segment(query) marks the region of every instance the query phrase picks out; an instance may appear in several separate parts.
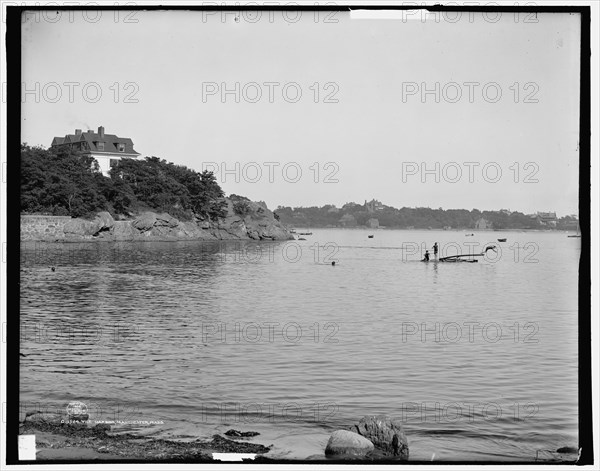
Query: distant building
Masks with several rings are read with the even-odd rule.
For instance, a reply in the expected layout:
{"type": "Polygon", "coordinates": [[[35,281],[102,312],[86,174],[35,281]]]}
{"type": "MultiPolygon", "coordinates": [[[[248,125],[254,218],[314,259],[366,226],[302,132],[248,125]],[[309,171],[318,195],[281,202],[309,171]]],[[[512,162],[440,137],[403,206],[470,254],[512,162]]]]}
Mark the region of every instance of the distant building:
{"type": "Polygon", "coordinates": [[[373,212],[383,210],[384,206],[381,202],[374,199],[373,199],[369,202],[365,201],[364,205],[365,209],[369,212],[373,212]]]}
{"type": "Polygon", "coordinates": [[[552,227],[556,227],[558,220],[555,212],[537,212],[536,214],[536,218],[540,224],[545,225],[552,227]]]}
{"type": "Polygon", "coordinates": [[[485,218],[481,217],[476,221],[475,225],[475,229],[480,230],[488,230],[492,229],[492,224],[491,222],[486,220],[485,218]]]}
{"type": "Polygon", "coordinates": [[[98,163],[103,175],[109,176],[109,170],[118,163],[121,158],[137,158],[140,154],[134,150],[132,139],[119,137],[113,134],[106,134],[103,126],[100,126],[97,133],[90,130],[84,132],[80,129],[76,129],[74,134],[68,134],[63,137],[54,137],[50,148],[70,147],[73,150],[89,155],[95,158],[98,163]]]}
{"type": "Polygon", "coordinates": [[[374,229],[379,228],[379,220],[376,218],[370,218],[367,222],[367,226],[374,229]]]}

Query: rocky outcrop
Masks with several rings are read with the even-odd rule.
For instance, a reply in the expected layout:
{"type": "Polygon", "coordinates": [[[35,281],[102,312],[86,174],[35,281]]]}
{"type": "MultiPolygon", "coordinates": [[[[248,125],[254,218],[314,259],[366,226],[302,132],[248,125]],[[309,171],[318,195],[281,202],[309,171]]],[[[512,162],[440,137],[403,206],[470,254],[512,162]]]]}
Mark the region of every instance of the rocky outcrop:
{"type": "Polygon", "coordinates": [[[218,221],[213,230],[216,238],[229,238],[263,240],[293,240],[293,236],[275,218],[273,214],[264,204],[248,201],[246,201],[246,209],[245,214],[240,214],[236,212],[233,201],[227,198],[227,213],[226,217],[218,221]],[[231,237],[222,237],[227,234],[231,237]]]}
{"type": "Polygon", "coordinates": [[[141,232],[145,232],[151,230],[154,226],[157,221],[156,213],[150,212],[144,212],[131,222],[131,226],[141,232]]]}
{"type": "Polygon", "coordinates": [[[215,221],[206,220],[180,221],[167,213],[143,212],[132,220],[122,221],[115,221],[108,212],[99,212],[93,220],[77,218],[61,220],[59,225],[54,223],[52,217],[46,217],[50,222],[46,224],[44,219],[29,221],[30,216],[22,216],[21,231],[22,240],[52,240],[56,241],[85,240],[125,241],[134,240],[205,240],[228,239],[281,240],[294,240],[293,235],[275,218],[273,213],[262,204],[248,201],[244,208],[244,214],[237,213],[231,200],[227,199],[227,211],[225,217],[215,221]]]}
{"type": "Polygon", "coordinates": [[[336,457],[342,459],[350,457],[355,457],[360,458],[365,456],[374,450],[374,446],[372,442],[358,434],[350,431],[342,430],[337,430],[332,433],[327,444],[325,452],[326,455],[336,457]]]}
{"type": "Polygon", "coordinates": [[[133,240],[138,235],[138,231],[136,229],[133,225],[131,221],[115,221],[113,228],[112,235],[115,241],[122,241],[133,240]]]}
{"type": "Polygon", "coordinates": [[[114,226],[114,220],[112,216],[108,212],[104,211],[97,214],[96,218],[92,222],[95,226],[97,230],[96,233],[98,233],[102,231],[109,230],[114,226]]]}
{"type": "Polygon", "coordinates": [[[111,215],[107,212],[99,212],[92,221],[76,218],[69,221],[65,224],[63,229],[64,233],[67,237],[71,236],[87,238],[99,235],[102,231],[110,231],[113,227],[115,222],[111,215]]]}
{"type": "Polygon", "coordinates": [[[357,425],[350,427],[350,430],[366,438],[371,441],[377,450],[381,452],[385,456],[395,457],[401,460],[408,460],[409,454],[408,442],[404,433],[402,425],[398,422],[385,415],[363,417],[357,425]]]}

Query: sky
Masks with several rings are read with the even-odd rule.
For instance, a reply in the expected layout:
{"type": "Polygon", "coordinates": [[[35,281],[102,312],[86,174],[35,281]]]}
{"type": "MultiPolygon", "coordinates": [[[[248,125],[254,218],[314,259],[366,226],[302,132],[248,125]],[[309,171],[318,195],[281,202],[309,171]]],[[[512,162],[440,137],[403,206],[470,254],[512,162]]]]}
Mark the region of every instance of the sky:
{"type": "Polygon", "coordinates": [[[46,12],[26,15],[23,25],[22,89],[22,142],[48,147],[54,136],[105,126],[105,132],[131,138],[141,156],[154,156],[198,170],[213,169],[224,191],[266,202],[269,207],[338,205],[376,199],[389,206],[556,212],[560,216],[578,213],[579,62],[580,46],[579,16],[574,14],[502,15],[463,12],[461,17],[425,17],[420,14],[396,19],[359,19],[342,12],[273,12],[215,13],[184,11],[88,12],[46,12]]]}

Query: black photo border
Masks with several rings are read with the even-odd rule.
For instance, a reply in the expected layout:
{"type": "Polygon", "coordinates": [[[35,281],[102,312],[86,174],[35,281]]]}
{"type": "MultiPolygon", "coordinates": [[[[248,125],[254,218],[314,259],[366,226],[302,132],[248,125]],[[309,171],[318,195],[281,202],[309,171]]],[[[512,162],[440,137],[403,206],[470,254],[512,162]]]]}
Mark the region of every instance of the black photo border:
{"type": "MultiPolygon", "coordinates": [[[[60,11],[99,10],[150,11],[154,10],[181,11],[326,11],[348,12],[352,10],[424,10],[436,12],[567,13],[579,14],[581,19],[579,149],[579,212],[582,254],[591,254],[590,166],[591,160],[591,92],[590,74],[591,44],[590,40],[591,16],[590,6],[413,6],[356,4],[348,5],[295,6],[288,8],[277,6],[236,6],[168,5],[95,6],[88,8],[77,6],[6,6],[7,109],[7,249],[7,341],[6,454],[7,465],[73,464],[172,464],[199,463],[195,461],[111,460],[82,460],[78,461],[56,460],[23,461],[18,458],[20,359],[20,180],[21,112],[21,16],[24,11],[53,10],[60,11]]],[[[579,265],[578,354],[579,447],[581,451],[578,465],[594,464],[592,403],[591,336],[591,256],[581,256],[579,265]]],[[[314,461],[268,460],[257,459],[247,464],[302,464],[321,465],[325,464],[368,465],[392,464],[479,465],[485,464],[562,465],[566,463],[463,461],[436,462],[360,461],[320,460],[314,461]]],[[[232,465],[223,461],[223,465],[232,465]]]]}

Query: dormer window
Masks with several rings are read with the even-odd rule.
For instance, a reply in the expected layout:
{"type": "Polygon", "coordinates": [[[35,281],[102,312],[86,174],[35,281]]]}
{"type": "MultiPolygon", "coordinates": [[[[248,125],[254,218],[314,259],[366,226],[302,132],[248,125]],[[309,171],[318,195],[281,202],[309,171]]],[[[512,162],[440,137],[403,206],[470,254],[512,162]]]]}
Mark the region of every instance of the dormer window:
{"type": "Polygon", "coordinates": [[[104,149],[104,142],[97,142],[97,148],[99,151],[103,151],[104,149]]]}
{"type": "Polygon", "coordinates": [[[117,143],[118,149],[119,152],[124,152],[125,148],[125,145],[123,143],[119,143],[118,145],[117,143]]]}

